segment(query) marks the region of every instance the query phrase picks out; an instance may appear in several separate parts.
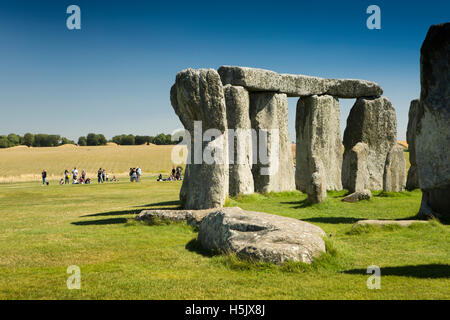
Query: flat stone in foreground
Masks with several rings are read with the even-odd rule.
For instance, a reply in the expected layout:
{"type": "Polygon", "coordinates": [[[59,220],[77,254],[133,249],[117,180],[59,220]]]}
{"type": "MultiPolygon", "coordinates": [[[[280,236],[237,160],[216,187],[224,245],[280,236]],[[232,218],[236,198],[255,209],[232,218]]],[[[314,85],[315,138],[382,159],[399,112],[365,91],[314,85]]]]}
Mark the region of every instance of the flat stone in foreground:
{"type": "Polygon", "coordinates": [[[153,209],[155,210],[145,210],[135,217],[135,220],[140,221],[151,221],[156,218],[158,219],[171,221],[178,222],[186,222],[190,225],[194,227],[198,227],[204,217],[215,209],[193,210],[179,210],[175,209],[171,210],[153,209]]]}
{"type": "Polygon", "coordinates": [[[309,263],[326,251],[324,239],[325,233],[321,228],[309,223],[290,218],[258,212],[246,211],[236,207],[228,207],[214,210],[204,218],[200,225],[198,239],[204,248],[210,250],[217,250],[229,253],[235,253],[237,256],[266,262],[281,263],[288,260],[309,263]]]}
{"type": "Polygon", "coordinates": [[[357,191],[348,195],[341,200],[344,202],[349,202],[351,203],[358,202],[361,200],[369,200],[372,196],[371,191],[366,189],[366,190],[361,191],[357,191]]]}

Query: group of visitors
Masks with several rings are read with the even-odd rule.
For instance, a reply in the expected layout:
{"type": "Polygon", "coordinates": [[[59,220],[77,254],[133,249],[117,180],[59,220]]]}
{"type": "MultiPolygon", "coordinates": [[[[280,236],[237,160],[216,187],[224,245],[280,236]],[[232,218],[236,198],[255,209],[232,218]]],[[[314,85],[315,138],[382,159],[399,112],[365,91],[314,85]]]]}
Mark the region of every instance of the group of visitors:
{"type": "MultiPolygon", "coordinates": [[[[91,184],[91,178],[87,177],[87,174],[85,170],[82,170],[80,175],[78,170],[75,166],[70,172],[66,169],[64,172],[64,178],[60,179],[59,185],[70,184],[91,184]]],[[[114,174],[111,178],[104,168],[99,168],[97,172],[97,179],[98,183],[111,182],[117,182],[118,180],[114,174]]],[[[173,168],[168,178],[163,180],[161,173],[156,181],[171,181],[182,180],[181,171],[182,170],[179,166],[177,169],[173,168]]],[[[131,182],[140,182],[142,175],[142,170],[139,166],[135,168],[130,168],[129,174],[131,182]]],[[[45,169],[42,172],[42,185],[49,185],[47,178],[48,175],[45,169]]]]}
{"type": "Polygon", "coordinates": [[[178,181],[182,180],[182,169],[181,167],[177,167],[177,169],[173,168],[171,172],[168,177],[169,178],[164,179],[161,174],[158,176],[157,181],[178,181]]]}
{"type": "Polygon", "coordinates": [[[130,168],[129,174],[130,178],[130,182],[139,182],[141,181],[142,171],[140,167],[136,167],[138,168],[130,168]]]}
{"type": "MultiPolygon", "coordinates": [[[[82,170],[80,176],[78,170],[75,166],[72,171],[64,170],[64,178],[61,178],[59,182],[60,185],[69,184],[91,184],[91,179],[87,175],[86,171],[82,170]]],[[[117,182],[118,180],[115,175],[111,179],[105,169],[100,168],[98,171],[98,183],[109,182],[117,182]]],[[[50,185],[47,179],[48,175],[46,170],[44,169],[41,174],[42,176],[42,185],[50,185]]]]}
{"type": "Polygon", "coordinates": [[[116,182],[118,181],[115,175],[111,178],[110,178],[105,169],[99,168],[99,170],[97,172],[98,183],[111,182],[116,182]]]}
{"type": "Polygon", "coordinates": [[[91,180],[87,175],[85,170],[82,170],[81,174],[79,177],[79,172],[75,166],[71,172],[70,172],[66,169],[64,172],[64,179],[60,179],[60,185],[73,183],[71,184],[90,184],[91,180]]]}

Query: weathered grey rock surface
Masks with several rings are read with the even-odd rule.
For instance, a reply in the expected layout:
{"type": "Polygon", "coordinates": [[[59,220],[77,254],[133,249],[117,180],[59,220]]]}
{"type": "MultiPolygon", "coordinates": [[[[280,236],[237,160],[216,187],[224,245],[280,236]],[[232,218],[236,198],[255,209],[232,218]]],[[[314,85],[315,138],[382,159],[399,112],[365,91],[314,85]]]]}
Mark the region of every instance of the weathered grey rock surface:
{"type": "Polygon", "coordinates": [[[420,223],[428,223],[428,221],[414,220],[361,220],[357,222],[351,227],[353,228],[360,225],[397,225],[401,226],[406,227],[410,226],[411,224],[420,223]]]}
{"type": "Polygon", "coordinates": [[[387,156],[385,166],[383,180],[383,190],[390,192],[399,192],[404,191],[406,179],[406,161],[404,157],[404,152],[402,147],[395,145],[390,151],[387,156]]]}
{"type": "Polygon", "coordinates": [[[250,103],[248,91],[242,87],[227,85],[224,88],[227,112],[227,119],[229,131],[229,146],[233,148],[229,148],[229,194],[233,196],[240,194],[250,194],[254,192],[254,184],[251,170],[252,166],[252,141],[250,115],[250,103]]]}
{"type": "Polygon", "coordinates": [[[194,157],[195,150],[188,150],[188,159],[191,163],[186,166],[185,175],[180,193],[180,200],[184,209],[205,209],[223,206],[229,188],[228,161],[228,146],[226,108],[223,87],[218,73],[213,69],[203,69],[197,70],[187,69],[177,73],[175,85],[171,88],[171,102],[174,109],[184,126],[191,133],[191,147],[200,146],[198,154],[203,155],[206,148],[215,151],[214,155],[220,160],[211,162],[213,164],[206,163],[203,156],[199,165],[195,162],[200,160],[194,157]],[[210,142],[195,141],[194,128],[194,121],[202,121],[202,133],[208,129],[217,129],[221,136],[210,142]]]}
{"type": "Polygon", "coordinates": [[[363,97],[380,96],[383,92],[381,88],[377,83],[363,80],[351,79],[327,79],[303,75],[283,74],[279,74],[273,71],[263,69],[233,66],[221,66],[218,71],[221,77],[223,84],[229,84],[244,87],[250,91],[268,91],[284,93],[292,97],[298,97],[327,94],[344,98],[354,98],[363,97]]]}
{"type": "Polygon", "coordinates": [[[371,97],[377,97],[383,95],[383,90],[377,83],[369,81],[364,80],[352,79],[328,79],[328,85],[327,94],[341,98],[348,98],[371,97]]]}
{"type": "MultiPolygon", "coordinates": [[[[383,181],[384,169],[387,155],[393,146],[397,144],[397,124],[395,110],[392,106],[391,102],[385,97],[377,98],[358,98],[351,110],[347,120],[347,126],[344,132],[344,146],[346,151],[351,149],[359,142],[367,143],[368,148],[367,167],[368,173],[368,182],[364,189],[379,190],[383,190],[383,181]]],[[[351,162],[350,153],[345,151],[343,162],[343,168],[353,168],[346,162],[351,162]]],[[[343,181],[349,181],[349,177],[345,177],[343,181]]],[[[352,175],[352,173],[346,171],[346,174],[352,175]]]]}
{"type": "Polygon", "coordinates": [[[316,156],[313,156],[309,158],[310,181],[307,186],[308,202],[311,203],[322,203],[327,196],[326,191],[326,175],[325,168],[320,158],[316,156]]]}
{"type": "Polygon", "coordinates": [[[423,200],[428,207],[438,216],[450,217],[450,96],[450,23],[431,26],[421,48],[421,92],[415,140],[415,149],[419,180],[419,184],[423,194],[423,200]]]}
{"type": "Polygon", "coordinates": [[[297,189],[306,192],[308,186],[312,175],[310,162],[312,157],[317,157],[321,159],[324,169],[321,174],[324,180],[326,190],[342,190],[341,176],[342,158],[342,146],[340,130],[340,111],[339,102],[337,98],[328,95],[320,96],[315,95],[299,99],[297,104],[296,123],[296,165],[295,180],[297,189]]]}
{"type": "Polygon", "coordinates": [[[342,201],[346,202],[350,202],[352,203],[357,202],[363,200],[369,200],[372,196],[371,191],[367,189],[366,190],[358,191],[352,193],[343,198],[342,201]]]}
{"type": "Polygon", "coordinates": [[[408,117],[407,135],[407,139],[409,155],[410,167],[407,176],[406,189],[410,191],[419,188],[418,174],[417,169],[417,165],[415,151],[415,138],[417,126],[417,122],[419,113],[419,98],[411,101],[408,117]]]}
{"type": "Polygon", "coordinates": [[[254,152],[254,156],[258,155],[258,159],[252,167],[252,171],[254,180],[254,188],[256,192],[264,193],[273,191],[276,192],[295,190],[295,181],[294,177],[292,153],[288,130],[288,119],[287,98],[285,94],[281,94],[269,92],[262,93],[250,93],[250,117],[252,126],[256,131],[258,135],[257,152],[254,152]],[[267,134],[262,134],[262,130],[266,130],[267,134]],[[260,157],[263,155],[268,155],[265,157],[260,157]],[[262,137],[268,137],[263,140],[262,137]]]}
{"type": "Polygon", "coordinates": [[[190,225],[194,227],[198,227],[205,216],[212,212],[214,209],[194,210],[175,210],[177,209],[170,210],[164,209],[145,210],[135,217],[135,220],[140,221],[144,221],[151,222],[157,219],[172,221],[177,222],[185,222],[190,225]]]}
{"type": "Polygon", "coordinates": [[[345,188],[352,192],[363,191],[368,184],[368,154],[369,151],[367,143],[359,142],[351,149],[345,151],[344,156],[347,160],[343,162],[342,175],[342,181],[345,188]]]}
{"type": "Polygon", "coordinates": [[[206,249],[234,253],[241,257],[276,263],[281,263],[288,260],[310,263],[317,257],[326,251],[323,238],[325,234],[321,228],[306,222],[290,218],[258,212],[245,211],[237,207],[229,207],[215,210],[206,216],[200,224],[198,238],[202,246],[206,249]]]}

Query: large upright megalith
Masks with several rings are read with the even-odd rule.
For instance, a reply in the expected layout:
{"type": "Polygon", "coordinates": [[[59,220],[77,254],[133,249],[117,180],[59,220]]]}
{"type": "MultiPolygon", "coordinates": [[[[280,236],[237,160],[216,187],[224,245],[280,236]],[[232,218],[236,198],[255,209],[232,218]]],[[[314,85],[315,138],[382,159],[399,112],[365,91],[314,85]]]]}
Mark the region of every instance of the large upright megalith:
{"type": "Polygon", "coordinates": [[[450,95],[450,22],[431,26],[423,43],[421,49],[420,67],[421,73],[421,91],[415,138],[415,151],[419,180],[419,184],[423,194],[421,214],[426,215],[432,211],[436,216],[450,217],[450,95]]]}
{"type": "Polygon", "coordinates": [[[411,101],[408,117],[407,134],[406,134],[408,146],[410,166],[407,176],[406,189],[410,191],[419,188],[419,184],[418,177],[415,147],[415,140],[419,108],[420,99],[416,99],[411,101]]]}
{"type": "Polygon", "coordinates": [[[291,145],[288,132],[288,107],[286,94],[280,94],[272,92],[250,93],[250,116],[252,127],[255,131],[257,135],[257,144],[254,148],[254,157],[258,157],[254,163],[252,169],[255,191],[263,193],[274,191],[275,192],[295,190],[295,186],[291,145]]]}
{"type": "Polygon", "coordinates": [[[327,95],[320,96],[314,95],[313,96],[301,98],[297,103],[296,124],[296,165],[295,180],[297,189],[306,192],[310,183],[312,174],[314,173],[311,169],[311,158],[316,157],[321,160],[323,167],[322,176],[326,190],[342,190],[341,176],[342,158],[342,146],[340,128],[340,112],[339,101],[337,98],[327,95]]]}
{"type": "Polygon", "coordinates": [[[223,206],[228,190],[228,145],[226,108],[223,87],[218,73],[213,69],[187,69],[177,73],[175,85],[171,88],[171,102],[174,109],[190,136],[190,145],[188,145],[188,163],[186,167],[184,180],[180,193],[180,200],[183,207],[187,209],[203,209],[223,206]]]}
{"type": "MultiPolygon", "coordinates": [[[[343,167],[347,168],[351,167],[347,162],[351,161],[350,151],[357,143],[361,142],[366,143],[368,147],[367,168],[368,177],[367,184],[364,189],[379,190],[383,190],[383,182],[384,170],[387,156],[392,148],[397,142],[397,126],[395,110],[389,100],[385,97],[377,98],[358,98],[351,110],[347,120],[347,125],[344,134],[344,144],[345,150],[343,160],[343,167]]],[[[351,176],[351,172],[344,171],[343,174],[351,176]]],[[[343,177],[343,181],[349,181],[349,177],[343,177]]],[[[344,188],[349,188],[345,184],[344,188]]]]}
{"type": "Polygon", "coordinates": [[[226,85],[224,89],[226,104],[226,109],[229,138],[229,194],[232,196],[240,194],[250,194],[254,192],[254,185],[252,173],[252,137],[250,117],[250,101],[248,91],[242,87],[238,86],[226,85]]]}

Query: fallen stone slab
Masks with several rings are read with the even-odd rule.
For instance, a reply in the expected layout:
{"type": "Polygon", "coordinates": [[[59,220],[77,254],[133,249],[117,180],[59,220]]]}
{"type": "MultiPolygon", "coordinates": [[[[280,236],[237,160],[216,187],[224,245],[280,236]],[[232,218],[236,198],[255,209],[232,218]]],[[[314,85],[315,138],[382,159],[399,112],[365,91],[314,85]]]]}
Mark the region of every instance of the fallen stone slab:
{"type": "Polygon", "coordinates": [[[284,93],[291,97],[297,97],[327,94],[343,98],[376,97],[381,96],[383,92],[382,88],[376,83],[364,80],[352,79],[327,79],[313,76],[289,74],[280,74],[270,70],[255,68],[232,66],[223,66],[219,68],[218,72],[224,85],[229,84],[236,86],[242,86],[251,91],[266,91],[284,93]]]}
{"type": "Polygon", "coordinates": [[[218,250],[225,253],[235,253],[237,256],[266,262],[281,263],[288,260],[309,263],[326,251],[324,239],[325,233],[321,228],[309,223],[295,219],[259,212],[246,211],[236,207],[228,207],[214,210],[205,217],[201,223],[199,229],[198,239],[203,248],[210,250],[218,250]]]}
{"type": "Polygon", "coordinates": [[[155,218],[168,221],[179,222],[185,222],[190,225],[194,227],[198,227],[205,216],[215,209],[193,210],[175,210],[177,209],[169,210],[165,210],[156,209],[152,210],[145,210],[143,211],[135,217],[135,220],[140,221],[152,222],[155,218]]]}
{"type": "Polygon", "coordinates": [[[352,227],[353,228],[360,225],[397,225],[405,227],[407,227],[414,223],[428,223],[428,221],[418,220],[360,220],[355,223],[352,227]]]}
{"type": "Polygon", "coordinates": [[[346,202],[350,202],[352,203],[357,202],[361,200],[369,200],[371,197],[372,196],[371,191],[366,189],[367,190],[359,191],[355,192],[343,198],[342,201],[346,202]]]}

